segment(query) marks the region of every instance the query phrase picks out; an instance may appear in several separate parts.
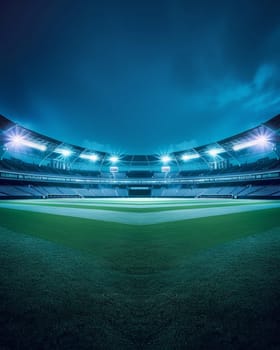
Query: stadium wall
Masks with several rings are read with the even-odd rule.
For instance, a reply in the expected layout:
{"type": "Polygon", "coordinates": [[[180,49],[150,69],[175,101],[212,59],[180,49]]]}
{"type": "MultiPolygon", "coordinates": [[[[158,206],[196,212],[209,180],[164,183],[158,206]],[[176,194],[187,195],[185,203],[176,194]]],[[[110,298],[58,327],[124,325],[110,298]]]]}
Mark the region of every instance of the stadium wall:
{"type": "Polygon", "coordinates": [[[138,197],[193,198],[243,198],[266,199],[280,199],[280,179],[276,180],[270,180],[244,181],[220,183],[219,185],[206,183],[202,184],[173,184],[136,186],[127,184],[126,185],[106,184],[71,184],[63,183],[58,181],[54,182],[29,182],[18,180],[0,180],[0,199],[5,199],[64,198],[89,198],[138,197]]]}

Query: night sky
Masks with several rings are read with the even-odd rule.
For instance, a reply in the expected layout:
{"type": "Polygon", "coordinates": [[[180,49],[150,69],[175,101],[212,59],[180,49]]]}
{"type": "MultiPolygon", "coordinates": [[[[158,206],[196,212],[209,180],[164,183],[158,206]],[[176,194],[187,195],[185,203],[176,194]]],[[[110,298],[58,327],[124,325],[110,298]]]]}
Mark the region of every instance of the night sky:
{"type": "Polygon", "coordinates": [[[0,1],[0,114],[43,134],[71,143],[106,151],[144,154],[179,150],[215,141],[254,126],[278,114],[280,110],[280,2],[273,0],[235,1],[140,0],[79,1],[65,0],[54,0],[14,1],[0,1]]]}

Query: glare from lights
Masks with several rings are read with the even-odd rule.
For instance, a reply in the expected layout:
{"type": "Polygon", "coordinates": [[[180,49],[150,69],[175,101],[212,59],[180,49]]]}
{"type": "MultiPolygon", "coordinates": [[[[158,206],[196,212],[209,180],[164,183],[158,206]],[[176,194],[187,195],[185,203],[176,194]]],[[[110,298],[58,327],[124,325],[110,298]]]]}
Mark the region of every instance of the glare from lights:
{"type": "Polygon", "coordinates": [[[97,161],[99,159],[98,155],[94,154],[81,154],[79,157],[82,159],[86,159],[92,161],[97,161]]]}
{"type": "Polygon", "coordinates": [[[266,136],[262,135],[260,136],[258,136],[256,140],[257,140],[257,144],[261,146],[264,146],[268,144],[268,138],[266,136]]]}
{"type": "Polygon", "coordinates": [[[25,146],[42,151],[44,151],[48,148],[45,145],[34,142],[26,139],[22,136],[18,135],[13,135],[15,136],[12,136],[9,143],[17,147],[20,146],[25,146]]]}
{"type": "Polygon", "coordinates": [[[110,162],[113,163],[117,163],[119,160],[120,159],[116,156],[111,156],[109,159],[110,162]]]}
{"type": "Polygon", "coordinates": [[[12,135],[10,142],[13,144],[17,146],[21,145],[23,140],[23,137],[19,135],[14,135],[13,137],[12,135]]]}
{"type": "Polygon", "coordinates": [[[234,151],[238,151],[244,149],[259,145],[259,146],[263,146],[267,145],[268,141],[267,137],[262,135],[263,136],[259,136],[253,140],[238,144],[237,144],[232,147],[234,151]]]}
{"type": "Polygon", "coordinates": [[[63,157],[69,157],[72,153],[72,151],[68,149],[64,149],[58,148],[55,150],[55,153],[61,154],[63,157]]]}
{"type": "Polygon", "coordinates": [[[208,154],[212,156],[213,157],[215,157],[221,153],[225,152],[225,150],[221,148],[219,149],[212,149],[208,151],[208,154]]]}
{"type": "Polygon", "coordinates": [[[171,157],[167,155],[162,155],[160,159],[162,163],[166,164],[170,162],[171,161],[171,157]]]}
{"type": "Polygon", "coordinates": [[[188,161],[188,160],[200,158],[200,156],[197,152],[196,154],[185,154],[182,156],[182,160],[184,161],[188,161]]]}

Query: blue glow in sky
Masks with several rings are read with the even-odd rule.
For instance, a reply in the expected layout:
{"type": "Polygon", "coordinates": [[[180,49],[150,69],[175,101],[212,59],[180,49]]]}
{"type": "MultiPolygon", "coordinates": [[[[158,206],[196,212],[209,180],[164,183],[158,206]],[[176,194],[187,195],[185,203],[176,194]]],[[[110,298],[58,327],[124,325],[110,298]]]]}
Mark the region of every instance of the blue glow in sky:
{"type": "Polygon", "coordinates": [[[204,1],[168,0],[114,1],[31,0],[21,1],[1,2],[0,9],[0,78],[0,113],[34,130],[70,143],[113,152],[138,153],[157,153],[183,149],[221,139],[262,123],[280,112],[280,4],[274,0],[260,1],[204,1]]]}

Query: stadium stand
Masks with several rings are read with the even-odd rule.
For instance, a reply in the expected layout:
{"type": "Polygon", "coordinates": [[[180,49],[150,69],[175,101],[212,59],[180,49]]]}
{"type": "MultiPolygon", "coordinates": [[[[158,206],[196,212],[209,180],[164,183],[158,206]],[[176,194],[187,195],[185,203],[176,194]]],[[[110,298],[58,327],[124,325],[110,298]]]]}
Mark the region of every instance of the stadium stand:
{"type": "Polygon", "coordinates": [[[116,164],[112,164],[110,154],[65,143],[34,132],[19,125],[2,116],[0,118],[0,198],[38,198],[61,197],[120,197],[148,195],[154,197],[210,197],[233,198],[280,198],[280,114],[270,120],[254,128],[215,143],[198,147],[194,149],[171,153],[168,157],[168,168],[159,155],[121,155],[116,164]]]}

